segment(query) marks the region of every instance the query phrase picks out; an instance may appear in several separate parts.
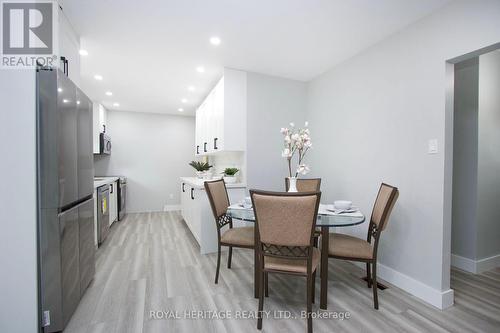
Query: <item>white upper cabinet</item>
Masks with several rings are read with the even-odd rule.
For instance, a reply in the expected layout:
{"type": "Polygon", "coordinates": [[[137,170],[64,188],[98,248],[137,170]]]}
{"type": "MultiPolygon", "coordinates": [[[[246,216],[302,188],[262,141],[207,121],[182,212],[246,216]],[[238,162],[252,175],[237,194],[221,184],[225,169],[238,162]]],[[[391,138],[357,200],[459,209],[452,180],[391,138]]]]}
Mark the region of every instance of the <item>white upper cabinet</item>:
{"type": "Polygon", "coordinates": [[[93,148],[94,154],[100,154],[100,133],[104,133],[106,131],[107,119],[107,111],[104,106],[98,103],[94,102],[93,105],[93,148]]]}
{"type": "MultiPolygon", "coordinates": [[[[68,76],[78,87],[80,84],[80,57],[79,53],[80,47],[80,38],[73,28],[71,24],[62,10],[59,10],[58,21],[58,29],[59,55],[68,61],[68,76]]],[[[62,71],[62,65],[60,62],[59,65],[62,71]]]]}
{"type": "Polygon", "coordinates": [[[196,111],[196,144],[195,151],[196,155],[202,155],[213,154],[222,151],[244,151],[246,146],[246,110],[247,106],[246,85],[246,72],[230,69],[224,69],[224,75],[196,111]]]}

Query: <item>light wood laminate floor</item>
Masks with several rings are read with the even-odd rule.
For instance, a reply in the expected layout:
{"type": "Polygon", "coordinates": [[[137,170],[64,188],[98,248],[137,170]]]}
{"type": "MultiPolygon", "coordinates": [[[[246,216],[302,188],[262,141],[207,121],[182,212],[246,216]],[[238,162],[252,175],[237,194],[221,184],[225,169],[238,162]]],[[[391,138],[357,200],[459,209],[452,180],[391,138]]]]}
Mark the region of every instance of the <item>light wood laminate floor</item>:
{"type": "MultiPolygon", "coordinates": [[[[226,269],[227,256],[223,253],[219,285],[213,284],[217,254],[200,255],[195,240],[177,212],[130,214],[122,221],[114,224],[104,244],[97,252],[96,275],[66,329],[66,333],[85,332],[189,332],[257,332],[255,319],[235,319],[236,315],[253,314],[257,309],[257,300],[253,298],[253,254],[251,250],[235,249],[233,253],[232,269],[226,269]],[[229,311],[233,318],[194,320],[185,318],[185,311],[229,311]],[[166,311],[169,316],[177,315],[182,319],[151,319],[151,311],[166,311]]],[[[351,263],[330,259],[329,268],[328,314],[334,317],[334,311],[350,313],[350,319],[313,319],[314,332],[500,332],[500,268],[478,275],[473,275],[459,271],[452,271],[452,286],[455,290],[455,306],[443,311],[438,310],[397,288],[389,285],[389,289],[379,292],[380,311],[373,310],[371,291],[361,279],[365,272],[351,263]]],[[[305,282],[303,278],[280,275],[270,275],[270,297],[265,299],[264,310],[288,311],[280,314],[295,316],[300,319],[279,319],[279,313],[271,313],[271,318],[264,318],[263,332],[306,332],[306,321],[300,318],[301,311],[305,310],[305,282]]],[[[313,306],[313,311],[319,312],[319,277],[316,282],[316,302],[313,306]]]]}

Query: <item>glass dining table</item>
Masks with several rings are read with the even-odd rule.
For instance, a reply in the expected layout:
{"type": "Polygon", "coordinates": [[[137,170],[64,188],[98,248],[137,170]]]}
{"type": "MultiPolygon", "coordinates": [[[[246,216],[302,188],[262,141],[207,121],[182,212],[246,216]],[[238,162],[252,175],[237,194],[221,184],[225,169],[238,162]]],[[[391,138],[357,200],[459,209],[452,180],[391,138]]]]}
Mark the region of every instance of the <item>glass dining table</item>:
{"type": "MultiPolygon", "coordinates": [[[[328,266],[329,238],[330,228],[339,227],[346,227],[358,225],[365,221],[365,216],[361,213],[359,211],[355,213],[348,213],[334,214],[326,209],[324,205],[320,205],[320,207],[316,223],[316,227],[321,228],[321,247],[320,276],[321,281],[320,300],[320,309],[327,310],[328,266]]],[[[233,219],[248,222],[255,222],[255,217],[253,209],[234,206],[230,206],[227,211],[227,214],[233,219]]],[[[256,298],[258,298],[260,285],[258,283],[258,271],[257,273],[258,262],[257,251],[255,251],[254,260],[254,294],[256,298]]],[[[258,233],[256,229],[254,233],[258,233]]]]}

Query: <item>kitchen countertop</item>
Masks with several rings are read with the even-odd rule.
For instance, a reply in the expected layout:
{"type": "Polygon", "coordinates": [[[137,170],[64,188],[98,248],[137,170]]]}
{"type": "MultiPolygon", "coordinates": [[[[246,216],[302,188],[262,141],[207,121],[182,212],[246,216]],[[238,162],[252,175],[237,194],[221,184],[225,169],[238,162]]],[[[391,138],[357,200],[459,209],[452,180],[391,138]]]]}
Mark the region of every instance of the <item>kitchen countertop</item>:
{"type": "Polygon", "coordinates": [[[107,184],[111,184],[113,182],[118,180],[120,178],[116,177],[94,177],[94,189],[107,184]]]}
{"type": "MultiPolygon", "coordinates": [[[[200,189],[204,189],[204,183],[205,181],[209,181],[211,180],[200,179],[196,177],[180,177],[181,181],[193,187],[194,188],[200,189]]],[[[246,188],[246,184],[244,183],[238,183],[230,184],[226,183],[226,187],[229,188],[246,188]]],[[[216,179],[211,179],[214,180],[216,179]]]]}

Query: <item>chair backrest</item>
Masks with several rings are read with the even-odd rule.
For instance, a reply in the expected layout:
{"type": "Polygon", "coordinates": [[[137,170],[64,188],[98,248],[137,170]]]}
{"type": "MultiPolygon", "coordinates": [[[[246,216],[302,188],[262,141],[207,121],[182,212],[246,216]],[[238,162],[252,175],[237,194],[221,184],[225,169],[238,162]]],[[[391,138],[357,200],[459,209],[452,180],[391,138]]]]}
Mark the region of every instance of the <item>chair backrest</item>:
{"type": "Polygon", "coordinates": [[[371,219],[371,223],[375,224],[378,230],[383,230],[386,228],[390,215],[399,195],[398,188],[382,183],[379,190],[373,209],[371,219]]]}
{"type": "Polygon", "coordinates": [[[224,180],[220,179],[221,180],[209,181],[205,182],[204,185],[212,210],[214,217],[216,220],[226,213],[228,208],[230,204],[228,195],[224,180]]]}
{"type": "Polygon", "coordinates": [[[270,245],[294,247],[305,247],[312,246],[313,234],[316,222],[321,193],[317,192],[292,193],[259,191],[250,190],[258,230],[259,242],[270,245]]]}
{"type": "MultiPolygon", "coordinates": [[[[320,191],[321,183],[321,178],[312,178],[306,179],[302,178],[298,178],[296,181],[296,185],[298,192],[311,192],[320,191]]],[[[290,186],[289,181],[289,177],[285,178],[285,190],[288,191],[290,186]]]]}

